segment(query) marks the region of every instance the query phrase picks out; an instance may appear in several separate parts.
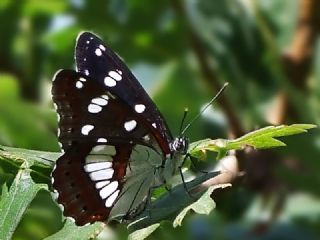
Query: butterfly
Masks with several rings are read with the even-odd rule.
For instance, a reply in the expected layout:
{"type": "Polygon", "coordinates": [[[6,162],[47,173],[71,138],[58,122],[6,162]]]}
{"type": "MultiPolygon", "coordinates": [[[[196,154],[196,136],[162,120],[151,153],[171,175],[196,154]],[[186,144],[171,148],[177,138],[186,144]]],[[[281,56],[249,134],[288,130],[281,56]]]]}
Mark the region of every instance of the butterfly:
{"type": "Polygon", "coordinates": [[[166,122],[154,103],[132,73],[116,53],[104,44],[102,40],[92,33],[88,32],[81,32],[77,38],[75,50],[76,71],[72,70],[59,70],[53,78],[52,95],[58,118],[58,138],[63,154],[56,162],[52,172],[52,184],[58,203],[63,207],[64,215],[73,219],[78,226],[99,221],[106,221],[116,218],[123,218],[131,214],[141,212],[141,206],[147,202],[153,188],[165,184],[178,170],[188,149],[188,139],[183,136],[173,138],[166,122]]]}

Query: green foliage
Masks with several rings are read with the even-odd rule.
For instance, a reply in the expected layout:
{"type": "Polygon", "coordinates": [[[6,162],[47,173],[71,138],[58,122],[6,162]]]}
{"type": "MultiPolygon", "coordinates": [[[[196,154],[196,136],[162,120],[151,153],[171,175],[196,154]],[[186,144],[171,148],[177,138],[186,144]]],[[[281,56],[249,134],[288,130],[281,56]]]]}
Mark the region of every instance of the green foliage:
{"type": "Polygon", "coordinates": [[[0,239],[11,239],[14,232],[22,218],[26,210],[38,192],[42,189],[47,189],[47,185],[43,184],[35,184],[32,180],[30,173],[30,167],[27,160],[22,163],[13,183],[12,184],[9,193],[6,185],[3,185],[3,190],[1,199],[0,204],[0,214],[1,218],[0,223],[1,232],[0,239]]]}
{"type": "Polygon", "coordinates": [[[103,230],[104,224],[100,222],[98,222],[89,226],[83,227],[77,227],[74,223],[70,221],[66,221],[63,228],[61,230],[54,234],[44,239],[49,240],[55,240],[66,239],[71,240],[90,239],[94,238],[103,230]]]}
{"type": "Polygon", "coordinates": [[[141,240],[146,238],[152,234],[159,226],[160,228],[160,223],[156,223],[156,224],[151,225],[145,228],[138,230],[137,230],[129,235],[128,239],[131,240],[141,240]]]}
{"type": "MultiPolygon", "coordinates": [[[[209,108],[197,122],[188,129],[187,135],[193,143],[190,148],[191,156],[208,160],[197,162],[186,172],[187,176],[197,176],[198,168],[213,169],[214,152],[220,160],[230,149],[242,149],[248,146],[259,149],[264,158],[256,157],[253,161],[240,163],[252,171],[245,174],[248,185],[242,184],[228,189],[229,195],[223,197],[223,201],[217,199],[217,210],[205,217],[188,214],[181,227],[173,228],[171,222],[159,222],[163,219],[174,220],[181,210],[189,207],[195,199],[169,210],[167,215],[159,214],[152,224],[147,218],[144,223],[151,228],[133,232],[130,236],[137,238],[151,234],[147,239],[175,239],[179,238],[200,239],[243,239],[254,233],[261,220],[261,210],[270,214],[276,211],[282,219],[288,219],[286,227],[276,221],[274,216],[270,216],[270,227],[260,237],[278,239],[292,238],[319,239],[320,221],[317,212],[310,213],[308,201],[294,202],[294,191],[302,192],[303,199],[313,199],[314,210],[319,204],[320,137],[318,128],[309,133],[285,138],[286,148],[264,151],[263,149],[285,145],[282,137],[310,129],[312,125],[293,125],[259,128],[270,124],[269,117],[278,103],[278,92],[285,93],[289,105],[283,123],[288,124],[304,122],[320,124],[320,58],[319,43],[315,40],[315,46],[308,46],[311,65],[305,72],[295,69],[298,75],[306,73],[304,81],[299,83],[305,87],[302,92],[285,73],[283,59],[288,47],[292,45],[298,15],[302,8],[297,0],[259,0],[255,1],[233,0],[216,1],[210,0],[193,1],[167,0],[163,1],[119,0],[101,1],[97,0],[41,1],[36,0],[20,1],[0,0],[0,7],[0,85],[0,144],[16,148],[2,147],[0,154],[0,168],[1,204],[0,223],[5,224],[1,237],[6,233],[5,239],[11,237],[16,240],[41,239],[49,236],[70,239],[81,235],[72,234],[80,231],[84,237],[96,236],[95,230],[100,231],[100,224],[80,228],[76,228],[61,215],[61,211],[51,198],[48,187],[52,164],[61,154],[42,151],[59,151],[56,136],[57,122],[52,104],[50,90],[52,77],[57,70],[63,68],[74,69],[73,51],[76,37],[80,31],[89,30],[101,36],[109,46],[121,55],[142,84],[153,97],[175,136],[178,132],[184,108],[189,107],[189,119],[196,115],[204,104],[218,91],[217,86],[229,81],[230,86],[213,108],[209,108]],[[274,209],[262,207],[269,199],[262,199],[263,204],[249,218],[247,212],[256,206],[258,199],[267,195],[276,196],[280,202],[274,209]],[[231,140],[226,140],[232,126],[228,112],[232,112],[239,127],[247,135],[231,140]],[[287,202],[301,211],[298,217],[285,208],[287,202]],[[9,211],[8,219],[3,218],[4,211],[9,211]],[[228,110],[223,103],[226,99],[229,104],[228,110]],[[21,148],[40,150],[32,152],[21,148]],[[3,206],[13,202],[6,210],[3,206]],[[25,202],[18,201],[19,195],[25,202]],[[27,192],[20,191],[27,186],[27,192]]],[[[161,187],[154,195],[160,212],[165,212],[161,202],[170,206],[172,200],[161,187]]],[[[127,234],[116,228],[117,234],[127,234]]]]}
{"type": "MultiPolygon", "coordinates": [[[[45,178],[50,178],[44,174],[44,169],[51,166],[59,154],[55,153],[37,151],[2,147],[0,154],[0,161],[8,162],[18,169],[16,176],[8,191],[6,184],[3,185],[2,196],[0,203],[0,216],[2,216],[0,223],[0,227],[2,230],[2,239],[11,239],[24,214],[32,201],[41,189],[49,191],[47,184],[39,183],[35,182],[30,173],[34,172],[39,176],[45,178]],[[39,167],[35,170],[34,165],[39,167]]],[[[187,213],[192,210],[200,214],[208,214],[216,207],[210,196],[215,188],[225,187],[223,185],[211,186],[204,194],[203,191],[192,196],[192,191],[199,187],[205,181],[218,175],[220,172],[212,172],[199,177],[186,184],[187,192],[183,184],[178,185],[169,192],[161,195],[139,216],[137,220],[129,225],[130,239],[144,239],[159,227],[161,221],[176,216],[173,225],[175,227],[180,226],[187,213]]],[[[217,151],[219,156],[230,150],[239,149],[246,145],[258,148],[266,148],[283,146],[283,143],[273,138],[276,137],[298,134],[315,127],[314,125],[302,124],[288,126],[268,127],[250,133],[236,140],[205,140],[191,144],[191,149],[190,154],[197,156],[197,152],[210,151],[217,151]],[[220,142],[226,143],[223,146],[220,142]]],[[[62,229],[46,239],[61,239],[62,235],[70,239],[86,239],[98,235],[103,228],[103,224],[99,223],[82,227],[76,227],[74,224],[67,221],[62,229]],[[81,233],[79,236],[74,233],[81,233]]]]}
{"type": "Polygon", "coordinates": [[[175,219],[172,226],[177,227],[182,225],[182,222],[188,212],[192,210],[196,213],[201,214],[210,214],[211,211],[215,208],[215,204],[213,200],[212,200],[210,196],[212,193],[214,189],[214,187],[210,187],[207,191],[207,192],[202,195],[197,201],[191,204],[182,210],[175,219]]]}
{"type": "Polygon", "coordinates": [[[205,150],[211,151],[218,152],[218,159],[224,157],[227,152],[231,150],[238,150],[243,149],[247,146],[255,147],[253,148],[258,149],[264,149],[277,147],[286,146],[286,144],[279,140],[274,138],[287,136],[307,132],[308,128],[309,129],[315,128],[317,126],[310,124],[292,124],[294,125],[269,126],[249,133],[239,138],[232,140],[218,139],[214,140],[208,139],[199,141],[194,143],[190,145],[190,154],[195,157],[201,159],[205,159],[205,150]]]}

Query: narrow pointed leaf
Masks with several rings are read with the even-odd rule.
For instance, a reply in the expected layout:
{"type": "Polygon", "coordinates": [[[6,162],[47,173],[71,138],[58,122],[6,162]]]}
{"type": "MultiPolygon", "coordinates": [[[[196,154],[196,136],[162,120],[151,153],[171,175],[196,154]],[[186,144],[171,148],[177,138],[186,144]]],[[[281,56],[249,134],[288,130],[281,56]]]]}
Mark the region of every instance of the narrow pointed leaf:
{"type": "Polygon", "coordinates": [[[14,232],[22,218],[24,213],[40,189],[47,189],[46,185],[42,184],[35,184],[32,180],[28,169],[26,165],[27,164],[23,164],[17,174],[14,181],[10,187],[9,192],[5,192],[2,196],[0,203],[0,230],[0,239],[4,240],[11,239],[14,232]]]}
{"type": "Polygon", "coordinates": [[[277,147],[286,146],[286,144],[280,140],[275,138],[304,133],[309,129],[315,128],[317,126],[310,124],[294,124],[292,125],[269,126],[249,133],[239,138],[233,140],[219,139],[214,140],[210,139],[207,139],[192,143],[189,149],[190,154],[195,157],[201,156],[202,160],[205,151],[212,151],[220,153],[220,159],[224,155],[230,150],[238,150],[242,149],[247,146],[250,146],[259,149],[273,148],[277,147]]]}
{"type": "Polygon", "coordinates": [[[138,230],[134,232],[129,235],[128,240],[141,240],[145,239],[153,233],[160,225],[160,223],[156,223],[156,224],[151,225],[145,228],[138,230]]]}

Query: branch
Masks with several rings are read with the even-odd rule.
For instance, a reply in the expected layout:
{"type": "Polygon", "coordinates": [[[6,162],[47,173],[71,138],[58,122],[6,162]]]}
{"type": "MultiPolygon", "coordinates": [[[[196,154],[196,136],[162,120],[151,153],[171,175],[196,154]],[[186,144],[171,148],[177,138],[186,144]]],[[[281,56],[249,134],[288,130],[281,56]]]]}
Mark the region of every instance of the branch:
{"type": "MultiPolygon", "coordinates": [[[[313,62],[313,58],[314,56],[316,39],[319,34],[320,10],[320,0],[299,0],[299,8],[298,19],[292,41],[289,48],[283,53],[282,60],[284,70],[288,80],[298,90],[306,91],[306,84],[313,62]]],[[[276,114],[272,114],[272,118],[271,120],[272,124],[283,124],[288,117],[288,115],[296,119],[298,117],[296,113],[288,100],[288,94],[281,92],[278,96],[278,102],[277,106],[281,106],[281,111],[276,111],[276,114]]]]}
{"type": "Polygon", "coordinates": [[[283,62],[285,70],[289,80],[298,88],[303,89],[306,87],[305,85],[312,63],[314,52],[316,38],[319,33],[320,11],[320,0],[299,0],[299,12],[298,19],[294,35],[291,43],[289,48],[283,55],[283,62]]]}

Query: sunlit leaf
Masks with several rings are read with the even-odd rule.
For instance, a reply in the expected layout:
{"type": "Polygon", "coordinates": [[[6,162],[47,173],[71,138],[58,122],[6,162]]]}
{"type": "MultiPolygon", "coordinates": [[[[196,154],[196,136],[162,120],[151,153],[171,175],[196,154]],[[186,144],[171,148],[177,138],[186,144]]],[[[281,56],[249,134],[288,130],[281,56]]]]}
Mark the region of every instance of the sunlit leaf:
{"type": "Polygon", "coordinates": [[[231,184],[225,184],[223,185],[211,186],[198,200],[182,210],[177,216],[174,221],[173,224],[174,227],[181,226],[182,224],[183,219],[185,218],[186,214],[192,210],[196,213],[209,215],[211,212],[216,206],[215,202],[213,200],[210,195],[211,195],[214,190],[218,188],[223,188],[229,186],[231,186],[231,184]]]}
{"type": "Polygon", "coordinates": [[[11,162],[15,162],[20,163],[23,161],[27,161],[29,166],[34,165],[40,165],[53,166],[53,165],[55,161],[61,154],[62,153],[49,152],[32,150],[19,148],[15,148],[2,146],[0,144],[0,158],[1,156],[7,159],[10,159],[11,162]]]}
{"type": "MultiPolygon", "coordinates": [[[[151,206],[144,211],[135,221],[128,226],[129,231],[132,232],[146,227],[175,216],[184,208],[188,206],[194,202],[202,196],[203,191],[197,193],[191,197],[182,184],[180,184],[172,189],[168,192],[160,197],[155,201],[153,202],[151,206]]],[[[195,189],[200,186],[203,182],[220,174],[220,172],[213,172],[200,176],[191,181],[186,183],[187,189],[188,187],[190,194],[195,189]]]]}
{"type": "Polygon", "coordinates": [[[59,240],[63,239],[72,240],[83,240],[92,239],[94,238],[102,231],[105,224],[100,222],[91,225],[79,227],[77,226],[72,222],[68,220],[65,224],[63,228],[61,230],[54,234],[49,237],[45,238],[47,240],[59,240]]]}
{"type": "Polygon", "coordinates": [[[227,151],[232,150],[238,150],[242,149],[247,146],[253,147],[257,149],[264,149],[285,146],[287,144],[275,138],[281,137],[303,133],[310,129],[317,127],[311,124],[294,124],[292,125],[269,126],[249,133],[239,138],[233,140],[219,139],[214,140],[208,139],[202,140],[191,144],[190,149],[190,154],[195,157],[199,156],[203,156],[203,151],[211,151],[218,152],[221,156],[225,155],[227,151]]]}
{"type": "Polygon", "coordinates": [[[130,234],[128,238],[130,240],[142,240],[146,238],[154,232],[160,225],[160,223],[156,223],[156,224],[151,225],[147,227],[136,231],[130,234]]]}
{"type": "Polygon", "coordinates": [[[0,205],[0,230],[0,239],[11,239],[14,232],[22,218],[24,213],[39,190],[43,189],[47,189],[47,185],[43,184],[36,184],[32,181],[28,167],[29,167],[26,161],[21,166],[21,167],[17,174],[13,183],[10,188],[9,192],[5,191],[1,198],[0,205]]]}

